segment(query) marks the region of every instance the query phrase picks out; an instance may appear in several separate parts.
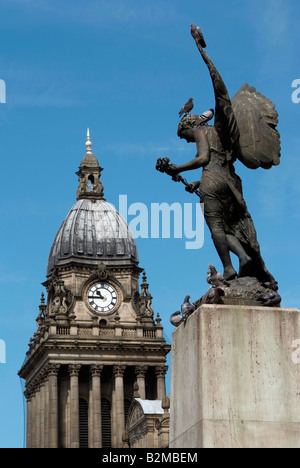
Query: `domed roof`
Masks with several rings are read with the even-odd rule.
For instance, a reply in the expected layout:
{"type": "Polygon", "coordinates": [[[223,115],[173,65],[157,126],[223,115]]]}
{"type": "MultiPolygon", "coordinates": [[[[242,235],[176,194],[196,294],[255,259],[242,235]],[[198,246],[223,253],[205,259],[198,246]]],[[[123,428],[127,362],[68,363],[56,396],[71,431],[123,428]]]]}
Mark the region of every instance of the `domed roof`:
{"type": "Polygon", "coordinates": [[[119,259],[130,260],[138,263],[138,255],[135,241],[131,232],[125,221],[112,205],[107,202],[103,199],[86,199],[84,198],[77,201],[68,214],[57,233],[51,248],[48,261],[47,276],[51,274],[55,268],[60,265],[65,265],[71,261],[81,262],[85,264],[96,263],[105,260],[119,259]]]}

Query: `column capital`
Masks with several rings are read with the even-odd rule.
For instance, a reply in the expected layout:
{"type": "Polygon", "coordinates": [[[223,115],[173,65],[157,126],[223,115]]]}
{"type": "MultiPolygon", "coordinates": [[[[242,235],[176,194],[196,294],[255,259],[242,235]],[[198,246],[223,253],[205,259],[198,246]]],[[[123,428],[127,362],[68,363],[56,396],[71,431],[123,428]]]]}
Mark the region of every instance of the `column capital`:
{"type": "Polygon", "coordinates": [[[125,365],[117,365],[113,366],[113,372],[116,378],[117,377],[123,377],[126,367],[125,365]]]}
{"type": "Polygon", "coordinates": [[[60,366],[60,364],[56,363],[49,363],[45,368],[45,374],[46,372],[48,376],[57,376],[60,366]]]}
{"type": "Polygon", "coordinates": [[[78,376],[80,371],[81,365],[79,364],[69,364],[68,367],[68,369],[70,376],[78,376]]]}
{"type": "Polygon", "coordinates": [[[135,372],[138,378],[139,377],[144,377],[147,371],[148,367],[147,365],[138,365],[136,366],[135,367],[135,372]]]}
{"type": "Polygon", "coordinates": [[[92,376],[98,376],[100,377],[104,366],[103,365],[93,364],[90,367],[90,372],[92,376]]]}
{"type": "Polygon", "coordinates": [[[166,374],[168,370],[168,366],[156,366],[155,369],[155,373],[157,377],[165,377],[166,374]]]}

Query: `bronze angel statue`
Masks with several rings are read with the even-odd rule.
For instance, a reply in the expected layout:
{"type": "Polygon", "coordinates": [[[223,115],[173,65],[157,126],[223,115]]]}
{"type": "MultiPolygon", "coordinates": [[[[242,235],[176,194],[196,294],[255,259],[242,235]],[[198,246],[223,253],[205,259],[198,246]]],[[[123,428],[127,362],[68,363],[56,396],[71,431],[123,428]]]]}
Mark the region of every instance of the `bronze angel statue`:
{"type": "Polygon", "coordinates": [[[195,114],[187,114],[180,120],[177,135],[189,142],[196,142],[197,156],[191,161],[182,165],[170,164],[168,158],[158,159],[156,169],[172,176],[175,181],[181,180],[185,183],[187,192],[197,192],[204,207],[204,217],[211,233],[212,239],[223,266],[225,280],[229,281],[235,278],[248,276],[257,278],[261,283],[275,281],[262,259],[254,225],[243,196],[241,179],[235,172],[234,164],[237,158],[250,169],[263,168],[268,169],[280,163],[280,135],[276,128],[278,121],[278,115],[272,102],[247,84],[243,85],[236,95],[230,99],[227,89],[218,71],[204,49],[206,45],[200,28],[192,24],[191,32],[200,53],[210,73],[215,95],[214,126],[208,123],[212,115],[207,119],[195,114]],[[179,175],[183,172],[203,167],[201,180],[190,184],[179,175]],[[239,257],[239,272],[236,272],[232,264],[230,251],[239,257]]]}

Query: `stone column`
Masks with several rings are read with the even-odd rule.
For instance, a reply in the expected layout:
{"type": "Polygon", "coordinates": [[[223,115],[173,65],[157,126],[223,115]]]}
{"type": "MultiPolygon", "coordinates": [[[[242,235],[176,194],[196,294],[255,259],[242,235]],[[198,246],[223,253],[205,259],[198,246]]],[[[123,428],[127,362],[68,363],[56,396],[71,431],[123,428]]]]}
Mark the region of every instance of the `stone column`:
{"type": "Polygon", "coordinates": [[[102,424],[101,417],[102,419],[101,410],[101,374],[103,369],[103,365],[92,365],[90,368],[92,379],[92,420],[89,426],[92,430],[92,434],[89,438],[92,448],[102,448],[102,424]]]}
{"type": "Polygon", "coordinates": [[[167,448],[169,446],[169,442],[170,420],[170,415],[169,410],[170,406],[170,402],[169,397],[165,396],[162,401],[162,407],[164,411],[162,418],[156,420],[155,426],[158,433],[158,448],[163,449],[163,448],[167,448]]]}
{"type": "Polygon", "coordinates": [[[116,420],[116,428],[115,426],[116,434],[116,448],[122,448],[123,446],[122,437],[125,426],[124,401],[124,383],[123,378],[126,367],[127,366],[117,365],[113,367],[113,371],[115,378],[115,398],[116,420]]]}
{"type": "Polygon", "coordinates": [[[146,399],[146,393],[145,376],[148,366],[141,366],[141,365],[135,367],[135,371],[137,378],[137,382],[139,389],[139,394],[141,399],[146,399]]]}
{"type": "Polygon", "coordinates": [[[27,401],[27,421],[26,440],[26,447],[28,448],[32,448],[31,424],[32,418],[32,395],[28,388],[24,393],[25,396],[27,401]]]}
{"type": "Polygon", "coordinates": [[[30,385],[29,389],[31,397],[31,405],[30,417],[28,420],[28,429],[30,440],[30,447],[32,448],[36,448],[36,433],[35,429],[36,411],[36,399],[35,386],[33,382],[31,382],[30,385]]]}
{"type": "Polygon", "coordinates": [[[48,408],[49,426],[49,434],[48,432],[49,440],[49,448],[58,448],[58,372],[60,365],[58,364],[50,364],[48,368],[48,372],[49,380],[48,378],[49,392],[49,404],[48,408]]]}
{"type": "Polygon", "coordinates": [[[40,397],[40,382],[36,381],[35,388],[35,419],[34,423],[35,427],[35,438],[36,448],[41,448],[40,442],[41,434],[40,426],[41,424],[41,418],[40,397]]]}
{"type": "Polygon", "coordinates": [[[113,384],[111,399],[111,440],[112,448],[114,448],[117,446],[116,437],[116,429],[117,423],[116,404],[116,396],[115,387],[113,384]]]}
{"type": "Polygon", "coordinates": [[[70,382],[70,448],[79,448],[79,377],[80,365],[75,365],[71,364],[67,367],[69,368],[70,382]]]}
{"type": "Polygon", "coordinates": [[[44,428],[44,440],[45,448],[49,448],[49,406],[50,408],[49,399],[49,383],[48,378],[47,371],[46,369],[44,378],[45,386],[45,408],[44,415],[45,413],[44,428]]]}
{"type": "Polygon", "coordinates": [[[158,400],[162,400],[166,394],[165,383],[165,375],[168,369],[168,367],[166,366],[157,366],[155,370],[155,371],[157,378],[157,398],[158,400]]]}
{"type": "Polygon", "coordinates": [[[29,388],[31,401],[30,406],[30,419],[27,420],[27,426],[28,436],[30,440],[30,448],[35,448],[35,429],[34,425],[35,417],[35,395],[34,390],[32,385],[31,384],[29,388]]]}
{"type": "Polygon", "coordinates": [[[45,392],[45,371],[43,371],[40,388],[40,446],[41,448],[45,448],[45,392]]]}

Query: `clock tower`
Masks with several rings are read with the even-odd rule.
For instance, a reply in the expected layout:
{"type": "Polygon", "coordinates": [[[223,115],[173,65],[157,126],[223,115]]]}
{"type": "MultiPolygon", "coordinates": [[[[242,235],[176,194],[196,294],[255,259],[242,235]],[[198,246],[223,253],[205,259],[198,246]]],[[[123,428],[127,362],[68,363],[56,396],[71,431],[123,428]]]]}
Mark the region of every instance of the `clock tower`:
{"type": "Polygon", "coordinates": [[[27,448],[121,448],[123,444],[128,413],[137,393],[141,400],[162,400],[165,395],[166,356],[170,349],[163,336],[163,330],[159,313],[155,318],[145,270],[140,268],[136,243],[125,221],[110,203],[105,200],[103,186],[100,179],[102,169],[92,151],[90,137],[88,132],[85,155],[77,172],[79,183],[76,202],[67,215],[56,235],[50,251],[47,269],[47,279],[44,283],[47,299],[43,292],[37,320],[37,329],[30,341],[25,360],[19,374],[26,382],[27,416],[27,448]]]}

